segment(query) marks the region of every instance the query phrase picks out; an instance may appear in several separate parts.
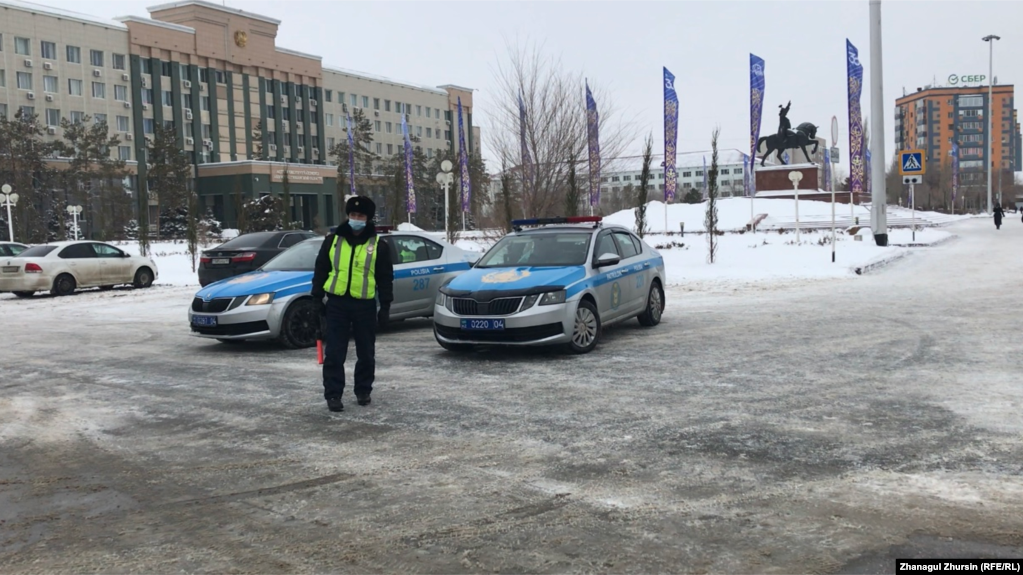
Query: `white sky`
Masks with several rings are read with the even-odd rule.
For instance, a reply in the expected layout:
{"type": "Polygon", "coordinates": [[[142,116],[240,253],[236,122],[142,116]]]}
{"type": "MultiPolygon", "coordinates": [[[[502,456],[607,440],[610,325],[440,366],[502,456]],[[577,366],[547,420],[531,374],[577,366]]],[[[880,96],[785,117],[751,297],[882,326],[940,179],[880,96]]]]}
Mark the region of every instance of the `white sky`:
{"type": "MultiPolygon", "coordinates": [[[[863,111],[870,114],[868,1],[644,2],[354,2],[299,0],[258,1],[227,0],[226,5],[282,20],[277,43],[286,48],[322,55],[324,63],[387,76],[398,80],[432,85],[453,84],[476,88],[474,121],[484,128],[483,145],[487,153],[487,113],[493,95],[495,62],[506,57],[506,45],[520,41],[542,42],[547,50],[562,57],[564,66],[585,72],[591,82],[609,88],[617,106],[636,121],[642,134],[653,132],[656,150],[663,150],[661,67],[666,65],[675,75],[680,101],[679,152],[708,149],[711,130],[720,125],[722,147],[747,149],[749,137],[748,55],[751,51],[766,60],[766,98],[761,136],[776,131],[778,105],[792,99],[791,124],[809,121],[823,128],[820,134],[830,139],[830,119],[837,115],[843,165],[848,161],[845,41],[847,37],[859,48],[864,70],[863,111]]],[[[1020,76],[1023,35],[1011,32],[1023,19],[1023,3],[1007,1],[930,1],[887,0],[883,3],[885,156],[894,153],[894,98],[935,81],[943,85],[950,74],[988,74],[988,45],[980,39],[991,33],[1003,37],[995,46],[995,74],[1002,83],[1013,83],[1020,76]]],[[[42,0],[45,4],[110,18],[128,14],[148,16],[147,8],[161,0],[42,0]]],[[[638,152],[642,141],[637,141],[629,151],[638,152]]]]}

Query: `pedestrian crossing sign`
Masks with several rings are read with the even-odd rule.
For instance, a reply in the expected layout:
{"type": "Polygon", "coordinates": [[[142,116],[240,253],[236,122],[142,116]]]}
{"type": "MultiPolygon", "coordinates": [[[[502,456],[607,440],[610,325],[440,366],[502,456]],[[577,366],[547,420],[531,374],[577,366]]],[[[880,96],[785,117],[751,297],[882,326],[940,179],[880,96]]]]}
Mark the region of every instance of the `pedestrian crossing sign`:
{"type": "Polygon", "coordinates": [[[923,150],[907,150],[899,152],[900,175],[904,176],[923,175],[925,172],[925,155],[923,150]]]}

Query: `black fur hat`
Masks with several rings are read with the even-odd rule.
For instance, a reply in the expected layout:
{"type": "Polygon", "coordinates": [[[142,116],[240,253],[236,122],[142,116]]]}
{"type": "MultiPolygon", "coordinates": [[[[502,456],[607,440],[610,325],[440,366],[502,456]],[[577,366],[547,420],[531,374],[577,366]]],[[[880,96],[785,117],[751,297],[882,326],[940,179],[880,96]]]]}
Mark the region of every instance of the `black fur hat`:
{"type": "Polygon", "coordinates": [[[350,198],[346,203],[345,213],[348,215],[355,213],[366,215],[368,219],[372,220],[375,215],[375,204],[370,198],[361,196],[356,196],[350,198]]]}

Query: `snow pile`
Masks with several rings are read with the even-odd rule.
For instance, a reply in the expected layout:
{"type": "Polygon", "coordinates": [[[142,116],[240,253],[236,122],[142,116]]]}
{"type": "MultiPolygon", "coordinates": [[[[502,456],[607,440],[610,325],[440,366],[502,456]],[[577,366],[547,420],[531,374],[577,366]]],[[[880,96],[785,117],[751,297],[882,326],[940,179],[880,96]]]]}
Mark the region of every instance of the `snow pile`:
{"type": "Polygon", "coordinates": [[[409,222],[401,222],[397,227],[397,231],[410,231],[421,232],[426,231],[421,228],[409,222]]]}
{"type": "MultiPolygon", "coordinates": [[[[159,278],[153,283],[159,285],[182,286],[190,286],[199,287],[197,271],[192,271],[192,260],[187,250],[189,245],[185,242],[167,242],[151,242],[149,255],[157,265],[159,278]]],[[[139,255],[138,242],[117,242],[113,244],[133,255],[139,255]]],[[[200,265],[197,256],[196,263],[196,269],[200,265]]],[[[210,246],[219,244],[218,241],[210,246]]],[[[200,252],[204,248],[200,245],[200,252]]]]}

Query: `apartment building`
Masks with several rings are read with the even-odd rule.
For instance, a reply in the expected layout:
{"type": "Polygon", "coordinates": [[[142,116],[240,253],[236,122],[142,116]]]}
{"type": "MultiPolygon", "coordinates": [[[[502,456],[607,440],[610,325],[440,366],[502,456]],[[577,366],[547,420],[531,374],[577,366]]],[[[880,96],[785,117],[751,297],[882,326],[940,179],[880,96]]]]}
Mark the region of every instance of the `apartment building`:
{"type": "MultiPolygon", "coordinates": [[[[717,182],[720,197],[740,197],[744,195],[745,185],[744,153],[736,149],[719,149],[719,169],[717,182]]],[[[687,152],[678,154],[676,159],[677,183],[677,194],[680,198],[693,189],[702,189],[704,180],[704,161],[709,171],[711,160],[711,151],[703,152],[687,152]]],[[[611,171],[603,173],[601,179],[601,194],[617,193],[629,185],[639,186],[642,170],[642,159],[633,158],[619,161],[617,166],[611,171]]],[[[661,163],[662,159],[657,159],[651,167],[651,190],[664,191],[664,169],[661,163]]]]}
{"type": "MultiPolygon", "coordinates": [[[[445,150],[457,154],[457,99],[461,97],[468,149],[479,153],[479,129],[472,124],[472,89],[455,86],[420,86],[322,64],[322,57],[275,45],[280,20],[201,0],[180,1],[149,7],[149,17],[127,16],[111,21],[16,0],[0,0],[0,112],[11,117],[20,106],[31,109],[48,125],[48,137],[60,138],[59,118],[74,121],[87,115],[106,122],[123,143],[113,154],[132,162],[135,188],[147,186],[146,151],[157,125],[172,129],[192,161],[199,202],[228,225],[235,223],[237,200],[282,192],[287,171],[294,218],[307,227],[335,225],[339,220],[340,203],[336,198],[336,160],[330,150],[346,136],[345,118],[357,109],[374,124],[374,152],[385,159],[402,150],[401,119],[403,113],[417,144],[429,158],[445,150]]],[[[358,177],[361,193],[380,195],[381,189],[358,177]]]]}

